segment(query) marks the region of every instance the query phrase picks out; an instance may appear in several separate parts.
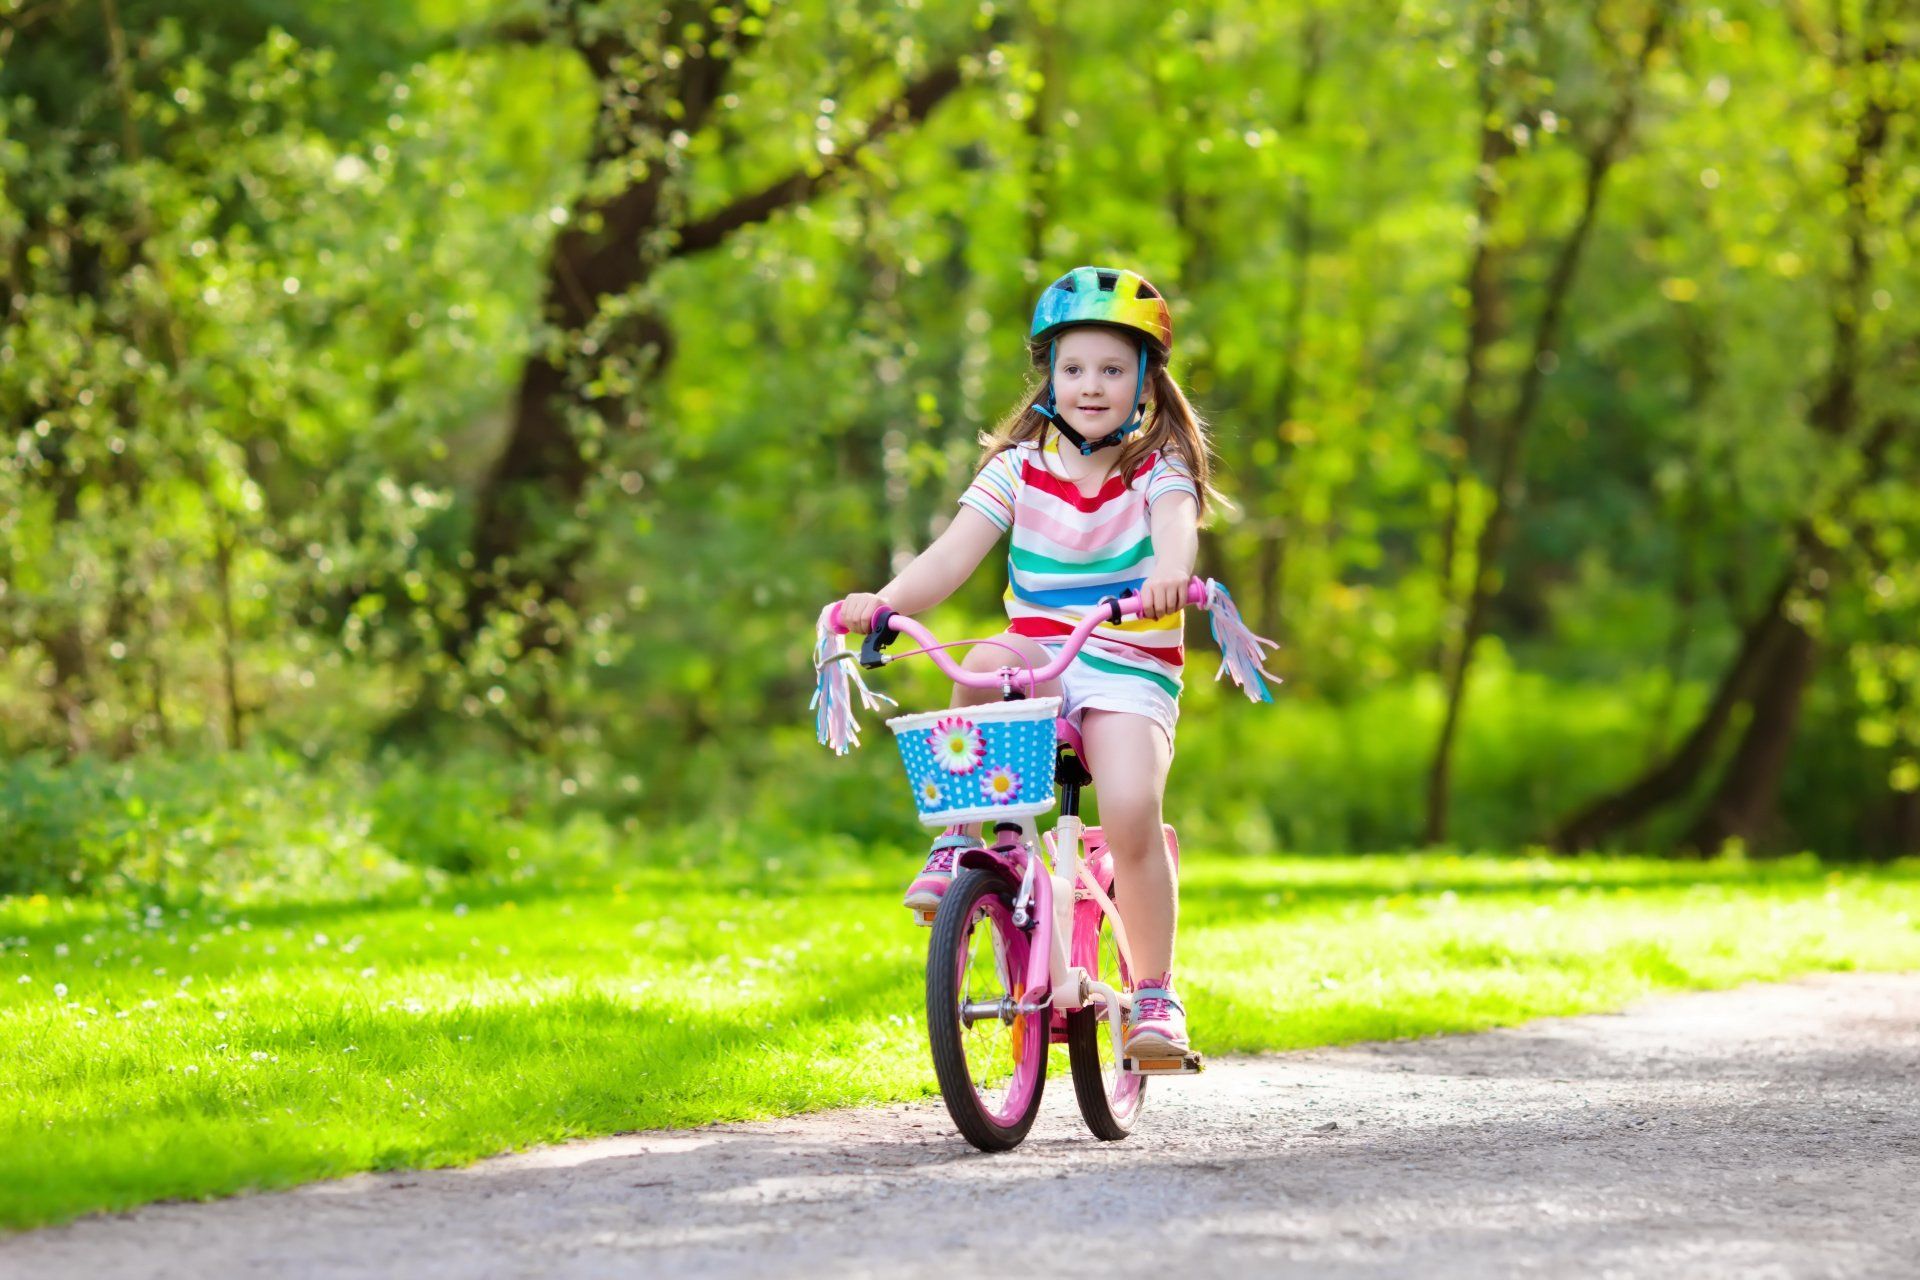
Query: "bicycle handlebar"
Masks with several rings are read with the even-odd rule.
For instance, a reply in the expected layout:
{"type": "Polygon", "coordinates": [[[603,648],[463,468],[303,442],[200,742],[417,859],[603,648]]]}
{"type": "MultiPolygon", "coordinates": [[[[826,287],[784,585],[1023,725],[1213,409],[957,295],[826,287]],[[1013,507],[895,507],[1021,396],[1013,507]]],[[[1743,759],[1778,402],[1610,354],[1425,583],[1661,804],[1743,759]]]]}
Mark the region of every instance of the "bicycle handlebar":
{"type": "MultiPolygon", "coordinates": [[[[967,671],[943,652],[961,643],[1005,644],[995,640],[940,644],[928,629],[912,618],[884,608],[877,612],[858,658],[862,667],[876,668],[901,657],[929,654],[944,673],[963,685],[984,690],[1019,687],[1030,697],[1037,685],[1059,677],[1102,621],[1114,623],[1141,613],[1140,599],[1131,590],[1126,596],[1105,598],[1065,636],[1060,652],[1038,669],[1028,665],[1003,667],[992,673],[967,671]],[[889,656],[880,650],[902,632],[921,642],[922,649],[889,656]]],[[[873,712],[893,700],[872,691],[844,663],[857,655],[842,649],[839,638],[851,632],[840,620],[841,606],[838,601],[818,616],[814,651],[815,689],[812,701],[819,741],[841,755],[860,741],[852,710],[855,697],[873,712]]],[[[1224,584],[1194,576],[1187,585],[1186,602],[1209,611],[1212,632],[1223,658],[1217,678],[1228,675],[1253,702],[1273,701],[1266,681],[1278,679],[1263,667],[1263,651],[1278,647],[1272,640],[1254,634],[1245,624],[1224,584]]]]}
{"type": "MultiPolygon", "coordinates": [[[[1089,635],[1102,623],[1117,623],[1126,617],[1138,616],[1142,606],[1137,594],[1131,591],[1120,597],[1106,597],[1090,610],[1064,640],[1062,650],[1038,669],[1026,664],[1004,667],[993,673],[968,671],[948,657],[938,639],[916,619],[883,607],[875,616],[860,656],[861,667],[872,669],[903,657],[929,655],[938,667],[959,684],[990,691],[1012,682],[1030,694],[1037,685],[1059,677],[1079,652],[1089,635]],[[896,633],[904,633],[923,645],[921,650],[889,656],[881,652],[896,633]]],[[[1188,581],[1185,603],[1194,607],[1208,602],[1208,582],[1196,576],[1188,581]]],[[[828,625],[838,635],[852,634],[840,621],[841,602],[836,602],[828,612],[828,625]]],[[[971,643],[999,643],[990,640],[971,643]]]]}

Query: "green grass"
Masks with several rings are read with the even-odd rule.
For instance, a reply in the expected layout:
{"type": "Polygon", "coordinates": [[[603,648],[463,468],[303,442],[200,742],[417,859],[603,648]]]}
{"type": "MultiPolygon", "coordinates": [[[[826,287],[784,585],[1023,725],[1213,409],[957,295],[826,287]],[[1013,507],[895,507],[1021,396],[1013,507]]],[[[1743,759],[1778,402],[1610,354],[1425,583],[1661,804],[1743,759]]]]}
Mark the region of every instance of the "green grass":
{"type": "MultiPolygon", "coordinates": [[[[27,1226],[163,1198],[208,1196],[372,1169],[443,1165],[560,1138],[926,1096],[932,1082],[919,1027],[921,933],[897,906],[898,868],[884,875],[816,877],[794,872],[705,883],[675,870],[400,901],[149,910],[41,898],[0,900],[0,1225],[27,1226]]],[[[1213,1054],[1475,1029],[1540,1016],[1614,1007],[1643,994],[1844,968],[1920,968],[1920,867],[1833,871],[1809,859],[1770,864],[1436,857],[1187,859],[1182,968],[1198,1044],[1213,1054]]]]}

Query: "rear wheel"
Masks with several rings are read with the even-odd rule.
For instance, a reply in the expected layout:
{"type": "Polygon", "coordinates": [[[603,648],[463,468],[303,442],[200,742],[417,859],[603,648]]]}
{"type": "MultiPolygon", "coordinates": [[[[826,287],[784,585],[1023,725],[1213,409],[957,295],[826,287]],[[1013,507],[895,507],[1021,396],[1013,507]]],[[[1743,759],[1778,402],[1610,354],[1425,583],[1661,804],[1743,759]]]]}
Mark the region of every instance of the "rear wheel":
{"type": "Polygon", "coordinates": [[[1038,1112],[1044,1086],[1050,1010],[1023,1015],[1012,1012],[1024,996],[1029,943],[1027,933],[1013,924],[1011,901],[1017,887],[999,872],[968,869],[958,872],[944,894],[934,922],[927,963],[926,986],[927,1023],[933,1061],[942,1096],[959,1132],[975,1147],[989,1152],[1011,1149],[1024,1139],[1038,1112]]]}
{"type": "MultiPolygon", "coordinates": [[[[1083,1118],[1092,1133],[1101,1140],[1114,1141],[1127,1138],[1143,1107],[1145,1080],[1122,1070],[1114,1045],[1112,1028],[1102,1015],[1105,1007],[1091,1003],[1067,1014],[1067,1044],[1076,1097],[1083,1118]]],[[[1131,980],[1122,962],[1111,922],[1104,912],[1095,912],[1097,966],[1087,966],[1095,978],[1118,990],[1124,990],[1131,980]]]]}

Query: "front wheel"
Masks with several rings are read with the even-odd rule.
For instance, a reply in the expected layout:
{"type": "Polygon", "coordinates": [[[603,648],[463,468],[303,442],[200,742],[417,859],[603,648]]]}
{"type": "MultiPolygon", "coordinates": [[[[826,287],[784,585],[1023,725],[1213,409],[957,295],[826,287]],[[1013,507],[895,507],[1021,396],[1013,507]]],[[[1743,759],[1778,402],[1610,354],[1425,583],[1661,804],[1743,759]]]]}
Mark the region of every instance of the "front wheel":
{"type": "Polygon", "coordinates": [[[1023,1141],[1038,1112],[1044,1085],[1051,1010],[1027,1014],[1013,1012],[1024,997],[1029,935],[1013,924],[1011,900],[1017,888],[998,872],[969,868],[958,873],[947,888],[935,919],[928,954],[926,981],[927,1024],[934,1067],[944,1101],[959,1131],[974,1146],[985,1151],[1009,1150],[1023,1141]]]}
{"type": "MultiPolygon", "coordinates": [[[[1103,1007],[1092,1002],[1067,1014],[1067,1044],[1076,1097],[1082,1117],[1091,1132],[1100,1140],[1115,1141],[1128,1137],[1142,1110],[1146,1082],[1140,1076],[1125,1072],[1114,1049],[1112,1028],[1102,1015],[1103,1007]]],[[[1076,919],[1075,958],[1094,977],[1120,991],[1131,985],[1108,917],[1090,903],[1076,904],[1089,909],[1076,919]]]]}

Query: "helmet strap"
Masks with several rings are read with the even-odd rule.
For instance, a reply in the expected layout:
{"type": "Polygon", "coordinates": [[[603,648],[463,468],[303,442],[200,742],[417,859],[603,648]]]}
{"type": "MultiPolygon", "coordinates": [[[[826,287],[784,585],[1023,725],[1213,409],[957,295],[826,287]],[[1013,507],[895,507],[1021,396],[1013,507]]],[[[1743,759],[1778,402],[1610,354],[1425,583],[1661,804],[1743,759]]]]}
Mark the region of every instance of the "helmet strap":
{"type": "Polygon", "coordinates": [[[1036,402],[1033,408],[1044,417],[1066,430],[1064,423],[1059,417],[1055,400],[1054,369],[1057,351],[1057,341],[1050,339],[1048,355],[1048,378],[1044,405],[1036,402]]]}
{"type": "Polygon", "coordinates": [[[1045,405],[1035,404],[1035,409],[1051,421],[1062,434],[1075,445],[1082,456],[1089,456],[1100,450],[1118,446],[1143,425],[1146,396],[1147,351],[1144,342],[1140,348],[1136,392],[1136,406],[1128,421],[1104,437],[1090,441],[1071,427],[1057,411],[1052,374],[1056,343],[1049,342],[1049,378],[1045,405]]]}

